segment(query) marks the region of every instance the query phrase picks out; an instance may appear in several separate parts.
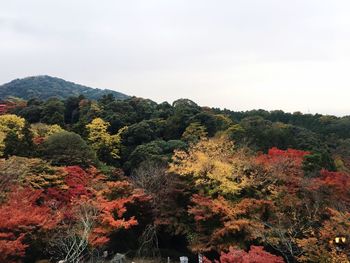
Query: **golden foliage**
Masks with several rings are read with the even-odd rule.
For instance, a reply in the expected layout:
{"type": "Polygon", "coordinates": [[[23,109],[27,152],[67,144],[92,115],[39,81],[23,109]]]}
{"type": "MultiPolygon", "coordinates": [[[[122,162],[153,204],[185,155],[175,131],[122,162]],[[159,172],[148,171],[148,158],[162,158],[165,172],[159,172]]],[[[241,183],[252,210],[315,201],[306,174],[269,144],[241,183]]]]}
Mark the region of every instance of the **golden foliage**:
{"type": "Polygon", "coordinates": [[[88,139],[91,144],[93,149],[98,153],[104,149],[107,149],[112,157],[112,158],[117,159],[119,158],[119,154],[121,141],[121,135],[126,129],[126,127],[119,130],[117,134],[113,135],[109,134],[107,130],[110,125],[108,122],[106,122],[100,118],[95,118],[90,124],[86,125],[88,132],[88,139]]]}
{"type": "Polygon", "coordinates": [[[244,175],[244,171],[247,164],[246,160],[240,156],[240,152],[234,152],[233,143],[229,141],[224,137],[216,137],[218,138],[207,139],[203,139],[191,147],[188,152],[182,151],[175,151],[169,171],[180,175],[194,178],[195,184],[209,190],[209,191],[215,189],[224,194],[233,194],[237,193],[248,184],[250,179],[244,175]]]}
{"type": "Polygon", "coordinates": [[[14,156],[7,159],[0,159],[0,176],[11,176],[12,180],[17,181],[25,185],[28,185],[32,187],[37,189],[41,189],[45,188],[52,187],[64,188],[64,181],[65,173],[63,169],[51,166],[46,162],[40,159],[36,158],[27,158],[14,156]]]}
{"type": "Polygon", "coordinates": [[[13,114],[6,114],[0,116],[0,129],[1,131],[6,133],[10,131],[20,132],[23,128],[25,124],[25,119],[13,114]]]}
{"type": "Polygon", "coordinates": [[[63,131],[65,130],[58,125],[57,124],[51,125],[46,124],[42,123],[31,124],[31,131],[33,132],[34,136],[35,137],[39,137],[46,138],[53,134],[58,133],[63,131]]]}
{"type": "Polygon", "coordinates": [[[6,114],[0,116],[0,155],[3,155],[3,152],[5,148],[4,140],[6,136],[10,131],[15,132],[20,138],[22,135],[22,129],[24,128],[25,124],[25,119],[13,114],[6,114]]]}

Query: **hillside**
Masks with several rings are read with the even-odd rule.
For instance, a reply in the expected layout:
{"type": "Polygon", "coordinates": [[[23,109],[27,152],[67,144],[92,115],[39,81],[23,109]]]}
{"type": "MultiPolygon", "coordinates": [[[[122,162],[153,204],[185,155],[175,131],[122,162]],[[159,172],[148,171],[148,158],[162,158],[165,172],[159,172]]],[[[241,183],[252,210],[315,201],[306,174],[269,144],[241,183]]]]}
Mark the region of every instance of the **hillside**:
{"type": "Polygon", "coordinates": [[[10,82],[0,86],[0,99],[5,99],[10,96],[15,97],[21,98],[27,100],[33,98],[37,98],[43,100],[45,100],[51,97],[57,97],[55,98],[65,99],[69,97],[74,96],[84,95],[86,98],[94,100],[99,98],[106,94],[112,93],[116,99],[124,99],[128,98],[128,96],[119,92],[113,91],[113,90],[93,88],[73,83],[59,78],[48,76],[33,76],[20,79],[16,79],[10,82]]]}
{"type": "Polygon", "coordinates": [[[65,100],[57,99],[13,103],[0,117],[0,262],[58,262],[64,258],[68,262],[116,262],[111,259],[125,253],[131,261],[140,262],[139,257],[146,258],[151,262],[178,262],[179,256],[188,256],[191,263],[197,261],[199,251],[207,258],[205,262],[252,262],[263,263],[304,262],[350,262],[344,259],[350,254],[348,245],[350,221],[350,118],[320,115],[258,110],[239,112],[202,107],[189,99],[180,99],[171,104],[164,102],[159,104],[148,99],[135,97],[119,100],[108,97],[95,101],[74,96],[65,100]]]}

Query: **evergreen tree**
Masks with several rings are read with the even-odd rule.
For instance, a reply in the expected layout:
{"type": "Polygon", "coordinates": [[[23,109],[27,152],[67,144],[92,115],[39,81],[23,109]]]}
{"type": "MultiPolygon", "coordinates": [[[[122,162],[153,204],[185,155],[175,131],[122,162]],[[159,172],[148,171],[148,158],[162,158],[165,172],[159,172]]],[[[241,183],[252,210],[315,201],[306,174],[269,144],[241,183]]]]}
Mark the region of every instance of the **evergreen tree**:
{"type": "Polygon", "coordinates": [[[31,130],[31,125],[27,122],[26,122],[24,127],[22,130],[23,138],[22,136],[21,142],[21,146],[20,148],[21,152],[20,156],[24,156],[27,157],[35,155],[35,152],[36,148],[34,143],[33,142],[34,135],[33,134],[31,130]]]}

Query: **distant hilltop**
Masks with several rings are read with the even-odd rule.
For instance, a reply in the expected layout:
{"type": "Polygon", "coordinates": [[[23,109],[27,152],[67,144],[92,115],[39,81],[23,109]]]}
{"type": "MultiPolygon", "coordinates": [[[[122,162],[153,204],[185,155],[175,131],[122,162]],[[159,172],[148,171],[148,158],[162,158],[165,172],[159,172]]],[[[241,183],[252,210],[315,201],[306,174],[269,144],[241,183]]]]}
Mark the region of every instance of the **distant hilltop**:
{"type": "Polygon", "coordinates": [[[81,85],[58,78],[45,75],[40,76],[33,76],[20,79],[16,79],[8,83],[4,84],[0,86],[0,99],[3,100],[7,99],[9,97],[15,97],[20,98],[26,100],[33,98],[37,98],[42,100],[46,100],[52,97],[63,99],[74,96],[84,95],[86,98],[95,100],[107,94],[112,94],[117,99],[127,99],[129,96],[119,92],[107,89],[103,89],[93,88],[81,85]]]}

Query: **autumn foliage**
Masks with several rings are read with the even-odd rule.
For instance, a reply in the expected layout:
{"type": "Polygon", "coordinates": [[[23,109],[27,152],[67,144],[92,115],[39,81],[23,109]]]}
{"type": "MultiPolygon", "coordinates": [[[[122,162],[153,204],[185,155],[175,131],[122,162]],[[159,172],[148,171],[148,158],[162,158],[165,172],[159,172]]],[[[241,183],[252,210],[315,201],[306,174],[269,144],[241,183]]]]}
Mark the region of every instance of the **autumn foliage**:
{"type": "MultiPolygon", "coordinates": [[[[133,238],[133,242],[148,248],[149,244],[157,246],[159,235],[169,243],[173,236],[194,253],[202,253],[214,262],[229,263],[233,262],[252,263],[309,262],[343,262],[350,252],[348,247],[337,245],[333,239],[340,236],[347,239],[350,226],[349,202],[350,176],[346,171],[329,171],[323,168],[307,174],[304,169],[305,160],[312,152],[290,149],[284,150],[273,148],[264,153],[255,153],[244,147],[238,149],[224,134],[213,138],[202,136],[189,140],[189,148],[175,151],[168,166],[161,162],[143,163],[129,178],[122,173],[103,166],[105,173],[94,167],[68,166],[56,166],[39,158],[11,157],[0,161],[1,192],[0,205],[0,262],[20,262],[33,248],[33,244],[45,244],[43,255],[50,255],[53,259],[74,258],[75,262],[82,262],[92,257],[93,251],[113,250],[117,239],[126,236],[133,238]],[[75,254],[67,244],[79,245],[75,254]]],[[[95,119],[94,126],[87,126],[90,131],[90,143],[102,153],[106,151],[117,160],[122,138],[120,132],[113,135],[107,132],[108,124],[104,122],[101,131],[95,119]],[[113,153],[112,144],[117,147],[113,153]],[[110,142],[106,146],[104,140],[110,142]]],[[[8,115],[4,120],[16,124],[18,120],[8,115]]]]}
{"type": "Polygon", "coordinates": [[[53,214],[50,208],[44,205],[37,204],[41,194],[41,190],[32,190],[29,188],[24,188],[22,189],[18,187],[13,189],[13,190],[8,196],[7,201],[0,206],[0,262],[15,262],[25,255],[25,250],[29,245],[30,236],[39,231],[44,231],[54,228],[60,219],[60,214],[53,214]]]}
{"type": "Polygon", "coordinates": [[[325,191],[329,193],[332,199],[338,199],[340,201],[343,201],[343,205],[348,205],[350,200],[350,175],[344,172],[332,172],[325,170],[320,170],[320,176],[316,178],[312,181],[311,189],[314,190],[325,191]],[[337,197],[341,197],[341,200],[337,197]]]}
{"type": "Polygon", "coordinates": [[[92,193],[92,189],[89,185],[94,182],[91,174],[88,173],[78,166],[70,166],[63,169],[64,175],[64,182],[63,186],[59,187],[53,187],[45,189],[44,197],[48,200],[53,204],[59,208],[65,207],[69,207],[82,197],[84,196],[91,197],[92,193]]]}
{"type": "MultiPolygon", "coordinates": [[[[116,253],[127,253],[128,257],[161,257],[164,262],[168,256],[175,262],[180,255],[190,256],[200,253],[214,262],[283,262],[320,263],[349,262],[350,248],[350,118],[330,116],[258,110],[238,112],[200,106],[188,99],[175,100],[172,105],[166,102],[159,104],[147,99],[131,97],[120,100],[95,90],[94,95],[81,91],[64,100],[68,91],[55,79],[56,98],[48,98],[43,89],[36,89],[38,83],[32,83],[24,90],[38,97],[25,101],[10,97],[0,105],[0,198],[0,262],[39,262],[50,259],[53,263],[62,260],[70,263],[91,262],[109,262],[116,253]]],[[[16,91],[22,80],[17,80],[12,91],[16,91]]],[[[40,77],[25,79],[24,84],[33,80],[38,81],[40,77]]],[[[52,80],[44,76],[44,86],[52,80]]]]}
{"type": "MultiPolygon", "coordinates": [[[[284,261],[282,257],[276,256],[265,251],[263,247],[257,246],[251,246],[249,251],[247,253],[243,250],[230,247],[228,252],[227,253],[223,252],[221,252],[220,258],[220,262],[215,260],[215,262],[222,263],[283,263],[284,261]]],[[[210,259],[205,259],[205,263],[211,263],[210,259]]]]}
{"type": "Polygon", "coordinates": [[[222,197],[218,197],[217,199],[212,199],[198,195],[194,195],[192,198],[193,205],[189,208],[189,214],[193,215],[196,223],[196,229],[198,234],[197,238],[192,241],[192,250],[200,252],[206,252],[214,250],[219,251],[229,247],[235,239],[237,243],[238,241],[237,237],[242,237],[244,242],[250,242],[259,238],[259,231],[263,231],[264,226],[259,219],[264,217],[270,208],[271,204],[269,201],[250,199],[244,199],[237,203],[226,200],[222,197]]]}
{"type": "Polygon", "coordinates": [[[347,236],[342,226],[347,226],[349,222],[345,211],[341,211],[341,207],[348,207],[349,189],[349,175],[344,172],[331,172],[324,169],[317,174],[307,175],[303,168],[305,159],[311,152],[291,149],[283,150],[272,148],[265,154],[259,154],[255,156],[241,150],[235,150],[234,145],[229,143],[223,136],[213,139],[203,139],[198,144],[191,147],[188,152],[182,151],[176,152],[169,170],[187,177],[195,182],[196,190],[192,197],[188,212],[193,217],[194,223],[194,233],[190,233],[190,246],[193,251],[204,252],[230,250],[229,254],[222,254],[220,258],[221,262],[283,262],[281,258],[269,254],[270,258],[259,248],[253,246],[249,253],[239,250],[233,250],[230,246],[246,248],[251,244],[263,244],[272,249],[289,261],[297,260],[301,262],[316,262],[330,258],[334,258],[334,252],[329,244],[331,239],[338,235],[347,236]]]}
{"type": "Polygon", "coordinates": [[[173,158],[173,161],[170,166],[170,171],[192,179],[196,187],[200,188],[209,193],[219,192],[223,194],[238,194],[249,182],[250,178],[242,175],[244,167],[248,164],[239,153],[233,151],[233,143],[227,140],[223,137],[211,139],[204,139],[191,147],[188,152],[184,151],[175,151],[173,158]]]}
{"type": "Polygon", "coordinates": [[[151,199],[140,190],[134,190],[131,184],[125,181],[120,181],[118,182],[108,182],[105,189],[103,189],[97,193],[97,197],[95,203],[99,212],[97,225],[94,229],[90,241],[93,246],[100,246],[106,244],[109,240],[109,236],[121,229],[128,229],[138,224],[138,222],[135,216],[126,216],[128,210],[127,208],[133,205],[142,206],[142,202],[147,202],[151,199]]]}

